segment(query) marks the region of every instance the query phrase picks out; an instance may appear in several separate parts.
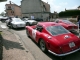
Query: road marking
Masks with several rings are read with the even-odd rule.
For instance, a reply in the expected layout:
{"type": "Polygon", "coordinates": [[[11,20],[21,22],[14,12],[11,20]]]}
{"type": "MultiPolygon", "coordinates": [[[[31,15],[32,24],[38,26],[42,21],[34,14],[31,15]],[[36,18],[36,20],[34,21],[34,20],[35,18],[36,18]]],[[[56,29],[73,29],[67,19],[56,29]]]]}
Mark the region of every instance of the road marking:
{"type": "Polygon", "coordinates": [[[1,28],[7,28],[5,25],[1,25],[1,28]]]}

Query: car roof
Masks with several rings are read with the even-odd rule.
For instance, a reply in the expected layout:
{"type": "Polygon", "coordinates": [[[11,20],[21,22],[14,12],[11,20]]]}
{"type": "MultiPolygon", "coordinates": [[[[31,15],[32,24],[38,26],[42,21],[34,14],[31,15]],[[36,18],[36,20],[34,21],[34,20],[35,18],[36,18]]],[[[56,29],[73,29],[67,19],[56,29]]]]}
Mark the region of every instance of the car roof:
{"type": "Polygon", "coordinates": [[[52,26],[58,25],[60,25],[54,22],[38,22],[37,26],[38,25],[40,25],[46,27],[51,26],[54,25],[52,26]]]}

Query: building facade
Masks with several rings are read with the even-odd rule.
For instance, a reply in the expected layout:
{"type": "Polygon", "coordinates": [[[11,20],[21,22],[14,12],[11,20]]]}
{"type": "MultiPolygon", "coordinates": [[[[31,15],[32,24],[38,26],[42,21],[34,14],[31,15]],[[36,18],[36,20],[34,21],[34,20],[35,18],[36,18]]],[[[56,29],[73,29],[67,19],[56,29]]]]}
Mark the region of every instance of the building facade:
{"type": "Polygon", "coordinates": [[[10,16],[17,17],[15,16],[21,17],[22,16],[21,13],[21,7],[13,3],[12,4],[10,0],[10,3],[5,5],[6,11],[5,9],[6,15],[6,16],[10,16]]]}
{"type": "Polygon", "coordinates": [[[32,16],[34,16],[34,18],[40,18],[47,19],[45,18],[49,17],[50,9],[50,5],[49,4],[44,2],[40,0],[22,0],[21,2],[21,6],[22,16],[25,17],[26,17],[26,16],[30,18],[32,16]]]}

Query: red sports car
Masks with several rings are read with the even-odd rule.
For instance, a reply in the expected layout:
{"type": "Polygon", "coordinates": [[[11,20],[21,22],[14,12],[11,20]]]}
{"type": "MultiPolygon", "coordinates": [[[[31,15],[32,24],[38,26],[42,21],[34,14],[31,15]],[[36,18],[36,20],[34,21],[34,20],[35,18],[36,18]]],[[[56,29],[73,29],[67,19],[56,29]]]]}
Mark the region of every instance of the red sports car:
{"type": "Polygon", "coordinates": [[[68,20],[64,20],[59,19],[55,20],[55,22],[61,25],[65,28],[69,30],[70,31],[74,31],[72,30],[78,29],[78,26],[70,21],[68,20]]]}
{"type": "Polygon", "coordinates": [[[36,25],[32,26],[26,26],[26,30],[27,36],[32,38],[34,41],[38,43],[42,51],[45,52],[49,51],[51,53],[57,56],[64,56],[75,52],[79,50],[80,50],[80,38],[79,38],[75,35],[70,32],[62,26],[57,24],[58,23],[52,22],[40,22],[36,25]]]}

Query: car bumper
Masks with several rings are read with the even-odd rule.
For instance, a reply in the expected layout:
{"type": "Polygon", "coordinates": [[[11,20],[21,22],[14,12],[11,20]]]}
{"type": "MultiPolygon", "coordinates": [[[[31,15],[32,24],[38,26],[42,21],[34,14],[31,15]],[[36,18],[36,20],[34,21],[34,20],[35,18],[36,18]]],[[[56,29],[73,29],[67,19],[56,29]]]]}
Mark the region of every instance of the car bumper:
{"type": "Polygon", "coordinates": [[[21,25],[23,24],[19,25],[13,25],[13,28],[18,28],[25,27],[25,25],[21,25]]]}
{"type": "Polygon", "coordinates": [[[65,56],[71,54],[80,50],[80,48],[78,49],[77,49],[73,51],[67,53],[61,54],[57,54],[49,50],[48,51],[54,55],[57,56],[65,56]]]}

